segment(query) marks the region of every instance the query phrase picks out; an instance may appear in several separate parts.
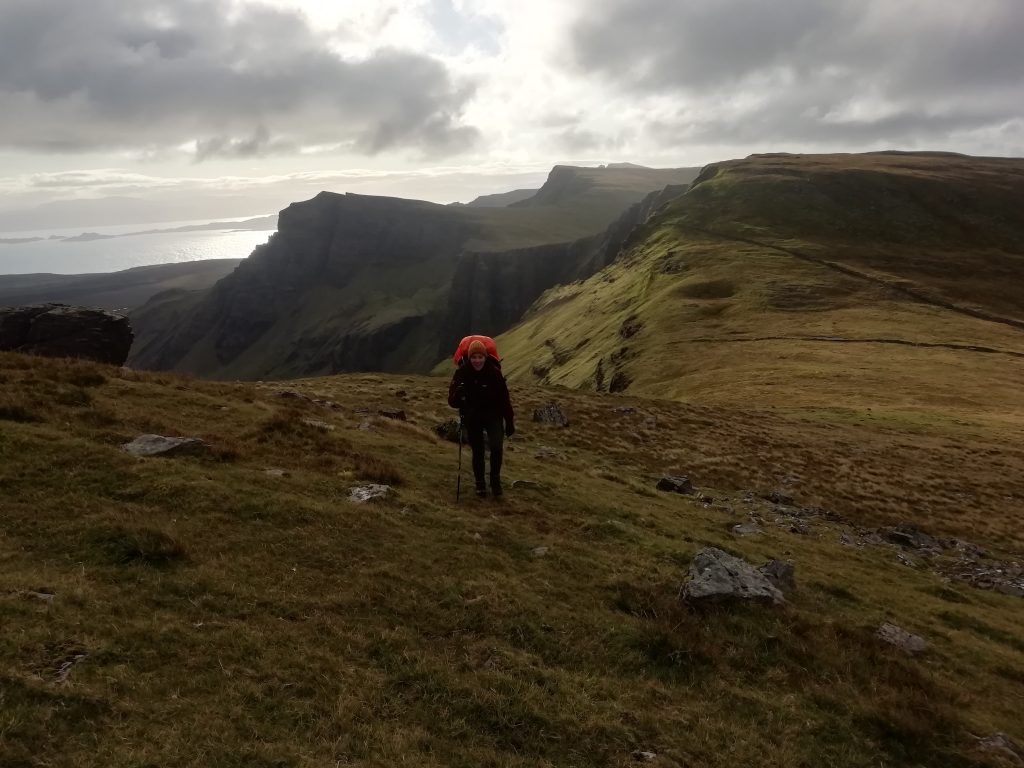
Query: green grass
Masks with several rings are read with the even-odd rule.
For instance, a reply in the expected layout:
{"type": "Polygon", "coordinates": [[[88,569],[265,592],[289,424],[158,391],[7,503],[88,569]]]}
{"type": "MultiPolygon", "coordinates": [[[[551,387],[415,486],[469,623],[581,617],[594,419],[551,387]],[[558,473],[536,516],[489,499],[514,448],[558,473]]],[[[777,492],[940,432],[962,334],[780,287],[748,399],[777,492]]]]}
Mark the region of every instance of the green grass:
{"type": "MultiPolygon", "coordinates": [[[[522,386],[514,388],[520,435],[508,445],[506,478],[540,481],[543,490],[509,491],[504,502],[454,501],[455,446],[434,437],[432,427],[448,415],[441,378],[350,376],[291,382],[286,386],[339,405],[333,409],[278,396],[274,385],[230,385],[4,354],[0,359],[6,406],[33,412],[36,420],[0,421],[0,764],[7,766],[627,766],[635,749],[657,751],[661,765],[999,765],[972,750],[972,735],[1002,730],[1021,740],[1018,696],[1024,652],[1010,641],[1024,630],[1024,602],[1007,596],[944,584],[937,574],[900,565],[890,548],[852,550],[837,543],[839,527],[814,521],[812,536],[795,536],[767,524],[763,537],[734,540],[727,528],[753,510],[771,516],[770,504],[742,502],[745,489],[772,490],[783,473],[799,472],[796,495],[882,520],[905,514],[893,498],[881,505],[852,441],[873,434],[864,426],[818,428],[788,417],[522,386]],[[781,556],[796,562],[798,590],[787,607],[690,610],[675,599],[693,553],[710,543],[758,562],[781,556]],[[119,451],[120,444],[143,432],[203,437],[213,449],[203,457],[141,460],[119,451]],[[875,642],[872,629],[887,619],[928,637],[932,649],[914,660],[875,642]],[[653,477],[666,470],[687,471],[716,504],[652,491],[653,477]],[[554,396],[571,413],[572,427],[558,431],[531,424],[528,411],[554,396]],[[382,480],[398,484],[394,498],[362,507],[346,500],[351,485],[382,480]],[[851,460],[862,483],[845,485],[834,463],[851,460]],[[381,408],[403,408],[407,424],[371,415],[381,408]],[[801,465],[779,463],[791,446],[801,446],[801,465]]],[[[909,498],[938,499],[945,491],[931,474],[943,459],[952,484],[969,489],[970,451],[949,464],[952,448],[908,434],[899,482],[909,498]]],[[[969,531],[1002,557],[1021,546],[972,522],[939,516],[926,527],[938,534],[969,531]]],[[[990,509],[994,529],[1010,526],[1021,510],[1011,501],[990,509]]]]}

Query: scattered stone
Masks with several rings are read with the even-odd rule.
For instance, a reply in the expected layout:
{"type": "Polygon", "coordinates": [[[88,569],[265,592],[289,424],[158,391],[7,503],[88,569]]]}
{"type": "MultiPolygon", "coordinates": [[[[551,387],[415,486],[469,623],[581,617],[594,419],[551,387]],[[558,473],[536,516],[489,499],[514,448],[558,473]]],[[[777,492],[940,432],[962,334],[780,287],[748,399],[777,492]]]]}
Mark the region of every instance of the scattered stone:
{"type": "Polygon", "coordinates": [[[658,482],[656,486],[658,490],[682,494],[692,494],[694,490],[691,480],[685,476],[664,476],[658,482]]]}
{"type": "Polygon", "coordinates": [[[657,754],[649,751],[635,750],[632,754],[633,759],[639,762],[652,762],[657,758],[657,754]]]}
{"type": "Polygon", "coordinates": [[[58,685],[66,684],[69,678],[73,667],[85,659],[88,655],[84,653],[77,653],[66,659],[59,667],[54,682],[58,685]]]}
{"type": "Polygon", "coordinates": [[[708,495],[702,492],[698,493],[697,497],[699,501],[706,505],[712,505],[714,502],[714,497],[708,495]]]}
{"type": "Polygon", "coordinates": [[[734,525],[730,530],[734,534],[741,537],[745,536],[758,535],[763,533],[762,527],[754,522],[734,525]]]}
{"type": "Polygon", "coordinates": [[[55,599],[55,594],[46,592],[36,591],[28,591],[26,594],[27,597],[49,603],[55,599]]]}
{"type": "Polygon", "coordinates": [[[957,551],[963,559],[974,561],[988,556],[987,550],[980,546],[968,541],[957,539],[953,539],[944,543],[947,549],[953,549],[957,551]]]}
{"type": "Polygon", "coordinates": [[[772,503],[783,506],[795,506],[795,501],[792,497],[779,491],[773,491],[762,498],[772,503]]]}
{"type": "Polygon", "coordinates": [[[636,413],[636,407],[623,406],[625,407],[617,407],[613,409],[613,412],[618,413],[624,415],[631,415],[636,413]]]}
{"type": "Polygon", "coordinates": [[[288,389],[286,390],[281,390],[276,393],[278,397],[286,399],[293,399],[308,400],[309,398],[295,390],[288,389]]]}
{"type": "Polygon", "coordinates": [[[902,650],[909,655],[917,655],[924,652],[928,646],[928,642],[919,636],[912,634],[892,623],[885,623],[877,629],[875,636],[879,639],[902,650]]]}
{"type": "Polygon", "coordinates": [[[367,484],[369,485],[354,487],[350,489],[349,501],[356,503],[365,503],[374,500],[388,498],[395,490],[388,485],[376,484],[367,484]]]}
{"type": "Polygon", "coordinates": [[[558,405],[554,402],[550,402],[539,409],[535,409],[533,413],[533,421],[536,422],[548,424],[559,427],[568,427],[570,423],[568,418],[558,405]]]}
{"type": "Polygon", "coordinates": [[[404,390],[397,390],[394,394],[396,398],[402,399],[406,398],[408,393],[404,390]]]}
{"type": "Polygon", "coordinates": [[[809,535],[811,531],[810,526],[805,522],[796,518],[783,518],[776,519],[775,524],[784,530],[791,533],[801,535],[809,535]]]}
{"type": "Polygon", "coordinates": [[[556,450],[545,446],[541,446],[538,451],[535,452],[534,457],[537,459],[542,459],[559,457],[560,453],[556,450]]]}
{"type": "Polygon", "coordinates": [[[912,558],[901,552],[897,552],[897,558],[901,564],[907,567],[913,568],[917,568],[917,563],[912,558]]]}
{"type": "Polygon", "coordinates": [[[1009,736],[1004,733],[996,733],[992,735],[978,739],[977,749],[984,752],[995,753],[1010,759],[1016,764],[1024,764],[1024,750],[1012,740],[1009,736]]]}
{"type": "Polygon", "coordinates": [[[795,569],[795,565],[791,562],[772,559],[758,570],[777,588],[784,594],[788,594],[796,590],[795,569]]]}
{"type": "Polygon", "coordinates": [[[680,598],[691,603],[711,603],[734,599],[768,603],[779,605],[785,602],[784,595],[765,575],[743,559],[730,555],[720,549],[709,547],[698,553],[691,563],[689,571],[690,580],[682,587],[680,598]]]}
{"type": "Polygon", "coordinates": [[[303,419],[301,423],[324,432],[334,431],[335,429],[334,425],[328,423],[320,420],[310,419],[303,419]]]}
{"type": "Polygon", "coordinates": [[[543,488],[542,484],[535,481],[519,479],[521,480],[514,480],[511,484],[511,488],[516,489],[522,489],[539,490],[543,488]]]}
{"type": "Polygon", "coordinates": [[[434,431],[441,439],[454,443],[458,443],[460,439],[460,424],[459,420],[453,418],[445,421],[435,426],[434,431]]]}
{"type": "Polygon", "coordinates": [[[368,419],[363,419],[360,423],[357,428],[358,429],[364,431],[368,431],[372,430],[373,426],[372,425],[372,421],[368,419]]]}
{"type": "Polygon", "coordinates": [[[1017,597],[1024,597],[1024,566],[1016,562],[989,561],[984,564],[965,559],[941,569],[944,574],[954,580],[966,583],[976,588],[990,590],[1017,597]]]}
{"type": "Polygon", "coordinates": [[[272,477],[281,478],[288,477],[289,473],[282,469],[270,469],[265,469],[264,474],[272,477]]]}
{"type": "Polygon", "coordinates": [[[542,557],[546,556],[549,552],[549,548],[545,546],[541,546],[533,549],[531,554],[535,557],[542,557]]]}
{"type": "Polygon", "coordinates": [[[13,351],[48,357],[65,357],[85,359],[121,367],[127,358],[134,336],[128,318],[108,311],[56,304],[46,304],[35,306],[0,308],[0,351],[13,351]]]}
{"type": "Polygon", "coordinates": [[[390,419],[400,421],[407,421],[407,416],[405,410],[393,409],[386,409],[378,411],[380,416],[390,419]]]}
{"type": "Polygon", "coordinates": [[[850,547],[854,547],[859,546],[857,542],[846,532],[840,532],[838,539],[840,544],[844,546],[850,547]]]}
{"type": "Polygon", "coordinates": [[[122,445],[122,449],[130,454],[141,457],[169,457],[185,455],[197,455],[206,452],[209,447],[203,440],[196,438],[167,437],[158,435],[142,435],[130,442],[122,445]]]}

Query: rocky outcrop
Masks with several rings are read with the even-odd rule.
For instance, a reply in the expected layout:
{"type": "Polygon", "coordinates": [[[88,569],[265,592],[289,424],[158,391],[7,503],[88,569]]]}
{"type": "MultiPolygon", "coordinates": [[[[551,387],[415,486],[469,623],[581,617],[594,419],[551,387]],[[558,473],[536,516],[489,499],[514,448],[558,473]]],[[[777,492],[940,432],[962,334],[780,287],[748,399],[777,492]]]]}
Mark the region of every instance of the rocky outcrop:
{"type": "Polygon", "coordinates": [[[42,356],[80,358],[113,365],[121,365],[125,362],[133,341],[132,327],[126,317],[108,311],[55,304],[12,308],[0,308],[0,350],[15,351],[42,356]]]}
{"type": "Polygon", "coordinates": [[[203,440],[196,438],[168,437],[157,435],[149,434],[140,436],[122,446],[122,450],[132,455],[140,457],[171,457],[185,455],[198,455],[204,453],[208,450],[208,446],[203,440]]]}

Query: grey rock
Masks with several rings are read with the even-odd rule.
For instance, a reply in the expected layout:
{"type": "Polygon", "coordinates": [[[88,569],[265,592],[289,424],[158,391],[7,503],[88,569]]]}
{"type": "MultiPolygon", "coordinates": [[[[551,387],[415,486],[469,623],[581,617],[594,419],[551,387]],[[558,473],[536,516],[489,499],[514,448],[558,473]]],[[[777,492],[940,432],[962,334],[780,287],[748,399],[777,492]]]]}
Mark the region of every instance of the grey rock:
{"type": "Polygon", "coordinates": [[[636,750],[631,755],[633,759],[639,762],[652,762],[657,758],[657,754],[650,751],[636,750]]]}
{"type": "Polygon", "coordinates": [[[549,402],[541,408],[533,410],[533,422],[548,424],[559,427],[568,427],[570,423],[569,419],[557,404],[553,402],[549,402]]]}
{"type": "Polygon", "coordinates": [[[796,590],[795,569],[795,565],[790,562],[773,559],[759,569],[762,574],[777,588],[784,594],[788,594],[796,590]]]}
{"type": "Polygon", "coordinates": [[[185,455],[197,455],[208,451],[208,446],[202,439],[192,438],[168,437],[150,434],[137,437],[132,441],[123,445],[122,449],[132,455],[143,457],[171,457],[185,455]]]}
{"type": "Polygon", "coordinates": [[[763,533],[762,527],[754,522],[744,524],[739,524],[735,525],[730,529],[733,534],[741,537],[759,535],[763,533]]]}
{"type": "Polygon", "coordinates": [[[273,468],[264,470],[264,474],[271,477],[282,478],[287,477],[290,475],[286,470],[273,468]]]}
{"type": "Polygon", "coordinates": [[[407,416],[405,410],[393,409],[386,409],[378,411],[378,414],[382,417],[399,421],[407,421],[407,416]]]}
{"type": "Polygon", "coordinates": [[[981,752],[995,753],[1010,759],[1015,764],[1024,764],[1024,750],[1018,745],[1005,733],[996,733],[992,735],[978,739],[977,747],[981,752]]]}
{"type": "Polygon", "coordinates": [[[134,337],[128,317],[102,310],[56,304],[46,304],[37,306],[0,308],[0,350],[21,352],[40,356],[80,358],[118,366],[123,365],[128,356],[134,337]]]}
{"type": "Polygon", "coordinates": [[[385,499],[392,495],[394,489],[387,485],[377,484],[367,484],[369,485],[353,487],[350,489],[349,500],[354,503],[364,503],[379,499],[385,499]]]}
{"type": "Polygon", "coordinates": [[[303,419],[302,422],[305,425],[326,432],[333,431],[335,430],[335,426],[321,420],[309,419],[303,419]]]}
{"type": "Polygon", "coordinates": [[[683,494],[692,494],[694,490],[691,480],[685,476],[664,476],[658,482],[656,486],[658,490],[683,494]]]}
{"type": "Polygon", "coordinates": [[[893,528],[882,529],[880,532],[888,541],[910,549],[933,553],[941,551],[942,547],[939,541],[933,537],[923,532],[915,526],[908,524],[901,524],[893,528]]]}
{"type": "Polygon", "coordinates": [[[765,575],[743,559],[730,555],[719,549],[711,547],[703,550],[696,555],[691,563],[689,571],[690,580],[682,587],[680,598],[691,603],[711,603],[737,599],[781,605],[785,602],[784,595],[765,575]]]}
{"type": "Polygon", "coordinates": [[[928,647],[928,642],[919,636],[910,633],[898,626],[891,623],[885,623],[876,630],[875,636],[879,639],[902,650],[909,655],[917,655],[923,653],[928,647]]]}
{"type": "Polygon", "coordinates": [[[49,603],[53,601],[56,595],[48,592],[34,591],[30,591],[26,593],[27,597],[44,602],[49,603]]]}
{"type": "Polygon", "coordinates": [[[546,556],[549,552],[549,548],[545,546],[541,546],[533,549],[531,554],[535,557],[542,557],[546,556]]]}

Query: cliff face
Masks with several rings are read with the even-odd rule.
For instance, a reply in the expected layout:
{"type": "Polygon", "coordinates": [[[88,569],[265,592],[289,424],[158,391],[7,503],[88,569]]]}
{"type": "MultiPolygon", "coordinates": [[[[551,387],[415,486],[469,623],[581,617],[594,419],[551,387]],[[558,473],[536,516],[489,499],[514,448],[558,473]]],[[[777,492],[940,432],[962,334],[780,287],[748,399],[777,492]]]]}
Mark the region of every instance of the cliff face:
{"type": "Polygon", "coordinates": [[[271,378],[366,370],[403,372],[428,370],[446,354],[453,340],[469,332],[499,333],[517,321],[524,310],[546,289],[559,282],[589,275],[615,253],[622,238],[646,215],[666,177],[684,180],[696,174],[691,171],[651,171],[647,169],[576,169],[556,168],[545,195],[550,202],[529,207],[481,208],[437,205],[404,199],[322,193],[310,201],[293,204],[280,214],[279,230],[232,273],[206,292],[158,296],[132,316],[139,337],[129,362],[136,367],[176,370],[214,378],[271,378]]]}

